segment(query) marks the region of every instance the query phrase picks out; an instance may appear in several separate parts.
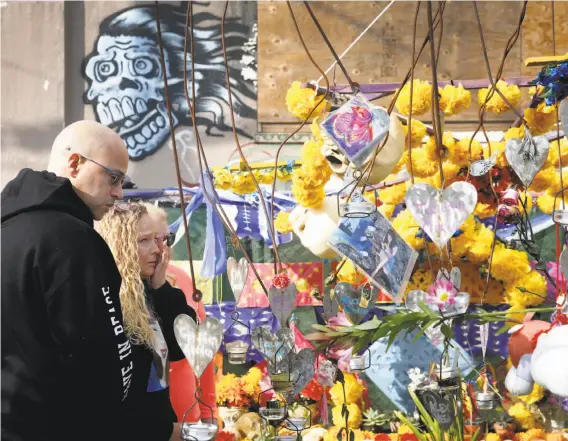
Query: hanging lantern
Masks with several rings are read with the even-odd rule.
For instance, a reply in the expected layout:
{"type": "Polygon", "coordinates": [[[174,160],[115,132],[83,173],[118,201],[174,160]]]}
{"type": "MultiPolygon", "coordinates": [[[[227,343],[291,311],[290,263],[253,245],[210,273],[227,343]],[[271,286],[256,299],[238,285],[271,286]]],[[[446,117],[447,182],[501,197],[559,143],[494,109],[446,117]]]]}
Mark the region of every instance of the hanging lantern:
{"type": "Polygon", "coordinates": [[[217,435],[218,429],[217,425],[199,422],[197,423],[184,423],[182,426],[182,432],[181,436],[183,440],[190,441],[211,441],[217,435]]]}
{"type": "Polygon", "coordinates": [[[479,410],[491,410],[495,408],[496,402],[496,394],[492,391],[481,392],[480,390],[475,393],[475,399],[479,410]]]}
{"type": "MultiPolygon", "coordinates": [[[[228,356],[228,360],[230,364],[237,365],[243,364],[246,362],[248,350],[250,345],[247,341],[243,340],[236,340],[225,344],[225,348],[228,356]]],[[[250,327],[246,324],[239,320],[238,321],[239,315],[238,310],[234,310],[231,314],[231,318],[233,322],[229,327],[226,332],[226,333],[237,323],[241,325],[247,329],[247,334],[246,332],[245,338],[249,338],[250,331],[250,327]]]]}
{"type": "Polygon", "coordinates": [[[287,415],[287,405],[276,399],[268,400],[265,407],[260,407],[259,412],[260,416],[265,420],[272,426],[277,426],[285,420],[287,415]]]}
{"type": "Polygon", "coordinates": [[[564,192],[568,189],[564,188],[555,194],[553,209],[552,217],[555,223],[559,224],[563,226],[568,226],[568,207],[565,206],[564,199],[564,192]],[[562,203],[561,203],[559,208],[557,210],[557,204],[556,202],[559,194],[561,194],[562,199],[562,203]]]}
{"type": "Polygon", "coordinates": [[[361,372],[367,369],[371,366],[370,360],[370,351],[368,350],[360,355],[356,355],[352,357],[349,363],[349,372],[361,372]],[[369,353],[369,357],[368,358],[367,353],[369,353]]]}

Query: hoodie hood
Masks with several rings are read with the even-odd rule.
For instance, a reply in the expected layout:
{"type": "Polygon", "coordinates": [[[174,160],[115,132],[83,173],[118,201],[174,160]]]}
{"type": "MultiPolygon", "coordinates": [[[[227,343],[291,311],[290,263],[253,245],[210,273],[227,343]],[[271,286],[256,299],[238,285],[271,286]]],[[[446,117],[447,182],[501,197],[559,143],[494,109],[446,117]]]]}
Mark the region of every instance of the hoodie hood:
{"type": "Polygon", "coordinates": [[[65,212],[93,226],[93,217],[89,208],[75,192],[70,181],[65,178],[59,177],[52,173],[45,171],[40,172],[29,169],[23,169],[15,178],[6,185],[1,194],[1,218],[3,222],[21,213],[39,210],[45,210],[65,212]]]}

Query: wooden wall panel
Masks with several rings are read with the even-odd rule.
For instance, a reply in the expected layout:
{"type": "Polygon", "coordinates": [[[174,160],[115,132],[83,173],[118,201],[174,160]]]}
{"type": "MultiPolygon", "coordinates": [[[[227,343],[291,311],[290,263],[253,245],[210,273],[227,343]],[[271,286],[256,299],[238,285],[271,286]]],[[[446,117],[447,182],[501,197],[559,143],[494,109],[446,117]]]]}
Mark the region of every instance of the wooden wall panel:
{"type": "MultiPolygon", "coordinates": [[[[285,97],[287,89],[294,80],[304,81],[317,79],[320,75],[310,62],[298,38],[287,4],[283,2],[258,2],[259,40],[259,79],[258,112],[259,130],[266,132],[286,132],[297,126],[297,120],[286,111],[285,97]]],[[[353,80],[362,83],[380,83],[401,81],[410,66],[412,53],[412,27],[416,3],[401,1],[394,4],[342,60],[353,80]]],[[[474,10],[471,2],[447,2],[444,17],[444,26],[438,72],[438,79],[482,79],[487,77],[474,10]]],[[[387,6],[388,2],[310,2],[311,7],[339,55],[367,26],[380,11],[387,6]]],[[[539,68],[524,68],[524,59],[529,56],[552,54],[550,2],[529,2],[522,34],[505,63],[504,77],[535,76],[539,68]]],[[[477,2],[492,72],[497,70],[507,41],[514,31],[523,3],[506,1],[477,2]]],[[[302,3],[292,2],[292,7],[304,39],[314,59],[325,71],[334,59],[302,3]]],[[[555,1],[557,54],[568,51],[568,24],[564,19],[568,14],[568,3],[555,1]]],[[[478,121],[476,98],[469,110],[446,121],[456,130],[472,130],[472,121],[478,121]]],[[[417,64],[416,78],[431,80],[429,46],[417,64]]],[[[486,118],[488,130],[504,127],[515,118],[511,112],[501,116],[490,115],[486,118]]],[[[426,9],[423,1],[418,21],[417,41],[421,42],[428,31],[426,9]]],[[[338,85],[347,83],[338,67],[335,79],[338,85]]],[[[382,99],[379,104],[388,105],[390,99],[382,99]]],[[[528,102],[528,93],[525,89],[524,96],[528,102]]],[[[429,114],[422,119],[428,123],[429,114]]],[[[432,4],[435,11],[439,3],[432,4]]],[[[333,70],[329,76],[332,81],[333,70]]]]}

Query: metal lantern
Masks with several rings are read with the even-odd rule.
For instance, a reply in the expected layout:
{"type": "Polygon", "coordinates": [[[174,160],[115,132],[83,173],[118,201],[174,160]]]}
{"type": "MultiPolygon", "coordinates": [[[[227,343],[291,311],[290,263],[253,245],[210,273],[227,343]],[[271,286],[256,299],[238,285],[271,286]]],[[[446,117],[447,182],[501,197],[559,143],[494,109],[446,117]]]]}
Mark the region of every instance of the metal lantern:
{"type": "Polygon", "coordinates": [[[370,358],[370,351],[368,350],[360,355],[356,355],[352,357],[349,363],[349,372],[362,372],[371,367],[370,358]],[[366,354],[369,353],[369,356],[366,354]]]}
{"type": "MultiPolygon", "coordinates": [[[[228,356],[228,360],[230,364],[238,365],[246,362],[248,350],[250,345],[247,341],[241,340],[236,340],[225,344],[225,348],[228,356]]],[[[235,309],[231,314],[232,324],[228,327],[226,332],[228,333],[231,328],[237,323],[246,328],[247,332],[246,337],[249,338],[250,332],[250,326],[246,324],[239,320],[239,312],[235,309]]]]}
{"type": "Polygon", "coordinates": [[[567,186],[556,193],[554,200],[553,210],[552,217],[554,222],[563,226],[568,226],[568,207],[565,206],[564,199],[564,193],[567,189],[567,186]],[[562,195],[562,199],[561,208],[556,209],[556,204],[557,198],[560,193],[562,195]]]}
{"type": "Polygon", "coordinates": [[[496,404],[496,395],[493,391],[489,391],[483,392],[477,391],[479,392],[475,392],[475,399],[479,410],[491,410],[495,408],[496,404]]]}
{"type": "Polygon", "coordinates": [[[276,399],[268,400],[265,407],[260,407],[259,412],[260,416],[265,420],[272,426],[276,427],[286,419],[287,415],[287,405],[276,399]]]}

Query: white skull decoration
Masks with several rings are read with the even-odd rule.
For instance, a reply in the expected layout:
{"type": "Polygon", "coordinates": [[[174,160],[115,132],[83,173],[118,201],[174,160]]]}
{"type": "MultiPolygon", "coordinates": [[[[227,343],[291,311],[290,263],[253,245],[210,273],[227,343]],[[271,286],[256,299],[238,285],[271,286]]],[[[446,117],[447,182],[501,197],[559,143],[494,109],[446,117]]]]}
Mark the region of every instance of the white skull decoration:
{"type": "MultiPolygon", "coordinates": [[[[96,53],[89,58],[85,68],[85,74],[91,81],[87,94],[88,101],[96,104],[95,110],[98,120],[103,124],[115,129],[125,142],[131,159],[141,159],[157,150],[169,135],[169,129],[167,112],[165,107],[163,73],[160,61],[159,50],[155,42],[151,39],[138,36],[111,36],[101,35],[98,40],[96,53]]],[[[169,71],[168,55],[165,50],[165,65],[169,71]]],[[[179,121],[172,114],[176,127],[179,121]]]]}

